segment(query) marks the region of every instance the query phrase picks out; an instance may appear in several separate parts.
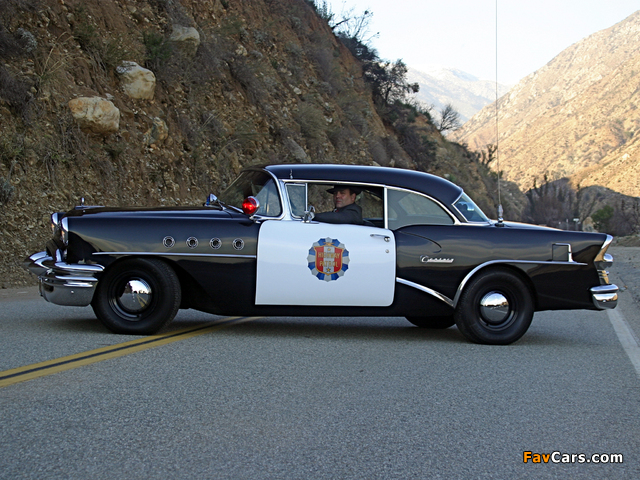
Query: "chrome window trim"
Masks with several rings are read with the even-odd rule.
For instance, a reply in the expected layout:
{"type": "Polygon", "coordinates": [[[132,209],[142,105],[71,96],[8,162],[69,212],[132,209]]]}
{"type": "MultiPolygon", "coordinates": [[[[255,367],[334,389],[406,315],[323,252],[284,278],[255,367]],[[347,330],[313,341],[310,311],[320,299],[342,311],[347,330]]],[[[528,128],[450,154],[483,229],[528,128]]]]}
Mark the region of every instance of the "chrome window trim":
{"type": "MultiPolygon", "coordinates": [[[[283,192],[282,187],[280,183],[280,179],[273,173],[263,168],[253,167],[249,167],[244,171],[256,171],[268,174],[273,180],[276,186],[278,193],[279,199],[281,206],[281,214],[278,216],[271,216],[257,215],[248,216],[251,220],[257,223],[268,220],[281,220],[286,217],[285,212],[287,209],[285,205],[283,192]]],[[[237,209],[239,208],[232,205],[228,206],[237,209]]],[[[244,213],[240,207],[239,213],[244,213]]]]}
{"type": "MultiPolygon", "coordinates": [[[[386,191],[389,190],[402,191],[418,195],[428,199],[432,201],[442,208],[452,219],[454,223],[453,225],[460,225],[462,224],[459,220],[451,211],[451,210],[438,200],[426,194],[409,189],[401,187],[389,186],[385,186],[385,198],[386,196],[386,191]]],[[[388,226],[388,205],[385,205],[385,217],[386,223],[388,226]]],[[[416,224],[418,225],[441,226],[451,226],[448,224],[416,224]]]]}
{"type": "Polygon", "coordinates": [[[389,230],[388,211],[388,188],[385,186],[383,189],[383,221],[384,229],[389,230]]]}
{"type": "Polygon", "coordinates": [[[286,206],[286,212],[285,217],[289,220],[301,221],[303,217],[299,217],[293,214],[291,207],[290,199],[288,190],[286,185],[304,185],[305,189],[305,208],[308,208],[308,183],[303,181],[297,180],[287,180],[279,179],[279,182],[282,183],[282,189],[285,197],[283,202],[286,206]]]}
{"type": "MultiPolygon", "coordinates": [[[[279,179],[282,184],[283,190],[286,191],[285,184],[290,183],[303,183],[307,185],[307,193],[309,184],[345,185],[350,185],[366,187],[383,188],[384,228],[388,230],[388,190],[400,191],[415,194],[424,197],[432,201],[442,208],[451,218],[456,226],[462,224],[447,206],[437,199],[429,195],[406,188],[381,184],[352,181],[311,180],[300,178],[294,179],[279,179]]],[[[481,225],[486,223],[474,222],[472,224],[481,225]]],[[[288,202],[282,202],[286,204],[287,211],[289,207],[288,202]]],[[[297,219],[297,217],[292,217],[289,210],[289,217],[297,219]]],[[[439,224],[431,224],[434,225],[441,225],[439,224]]],[[[308,196],[307,201],[308,204],[308,196]]]]}
{"type": "MultiPolygon", "coordinates": [[[[477,222],[469,221],[463,213],[455,206],[462,196],[465,195],[465,191],[463,190],[458,197],[454,200],[452,204],[452,208],[453,208],[466,220],[465,224],[466,223],[473,225],[492,225],[491,218],[490,220],[489,218],[487,222],[481,221],[483,222],[477,222]]],[[[467,195],[468,198],[473,202],[475,206],[479,208],[473,199],[467,195]]],[[[487,216],[483,211],[483,215],[487,216]]]]}
{"type": "Polygon", "coordinates": [[[92,255],[108,255],[121,256],[125,255],[128,256],[145,255],[149,256],[170,257],[176,256],[189,257],[215,257],[238,258],[250,258],[254,259],[258,257],[254,255],[226,254],[216,254],[194,253],[181,253],[159,252],[96,252],[92,255]]]}

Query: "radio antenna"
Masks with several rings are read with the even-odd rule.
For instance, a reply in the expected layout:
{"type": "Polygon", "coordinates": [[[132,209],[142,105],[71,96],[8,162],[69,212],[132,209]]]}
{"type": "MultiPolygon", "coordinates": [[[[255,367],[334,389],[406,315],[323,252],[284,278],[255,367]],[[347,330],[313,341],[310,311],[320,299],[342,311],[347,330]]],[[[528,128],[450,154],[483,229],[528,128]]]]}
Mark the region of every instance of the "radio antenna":
{"type": "Polygon", "coordinates": [[[498,173],[498,207],[497,211],[498,221],[497,226],[503,226],[503,208],[501,202],[501,178],[499,150],[499,121],[498,119],[499,109],[498,74],[498,0],[496,0],[495,5],[495,99],[495,123],[496,139],[495,150],[498,173]]]}

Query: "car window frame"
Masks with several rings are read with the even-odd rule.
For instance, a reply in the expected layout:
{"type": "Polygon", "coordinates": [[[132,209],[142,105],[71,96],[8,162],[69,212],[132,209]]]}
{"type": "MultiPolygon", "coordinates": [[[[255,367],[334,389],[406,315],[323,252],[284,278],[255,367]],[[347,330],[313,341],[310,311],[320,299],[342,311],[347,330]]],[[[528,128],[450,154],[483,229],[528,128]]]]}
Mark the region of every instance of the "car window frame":
{"type": "MultiPolygon", "coordinates": [[[[281,220],[286,217],[289,213],[288,197],[284,195],[280,179],[273,173],[267,170],[260,168],[248,168],[243,171],[257,172],[268,175],[275,185],[281,212],[276,216],[271,216],[256,214],[251,215],[249,218],[256,222],[260,222],[268,220],[281,220]]],[[[233,208],[238,208],[234,206],[233,208]]]]}
{"type": "Polygon", "coordinates": [[[390,186],[385,186],[384,193],[384,214],[385,212],[384,221],[385,229],[395,231],[401,228],[408,226],[420,225],[425,226],[447,226],[460,225],[461,223],[457,217],[451,212],[451,210],[440,201],[429,195],[409,189],[400,187],[390,186]],[[431,201],[441,208],[454,222],[450,224],[434,224],[420,223],[408,225],[404,225],[395,229],[391,229],[389,226],[389,191],[399,191],[420,196],[425,198],[431,201]]]}
{"type": "Polygon", "coordinates": [[[302,221],[302,217],[294,215],[291,206],[291,200],[288,193],[287,185],[292,184],[305,184],[305,209],[309,208],[309,184],[324,185],[353,185],[365,189],[382,189],[383,211],[383,227],[373,227],[389,230],[389,202],[388,197],[391,190],[417,195],[425,198],[431,201],[441,208],[452,220],[453,224],[416,224],[414,225],[435,226],[443,226],[460,225],[461,221],[457,217],[450,208],[437,199],[427,194],[406,188],[381,184],[376,184],[352,181],[341,181],[325,179],[321,180],[298,179],[279,179],[278,185],[282,196],[282,202],[284,214],[282,218],[287,218],[291,220],[302,221]]]}

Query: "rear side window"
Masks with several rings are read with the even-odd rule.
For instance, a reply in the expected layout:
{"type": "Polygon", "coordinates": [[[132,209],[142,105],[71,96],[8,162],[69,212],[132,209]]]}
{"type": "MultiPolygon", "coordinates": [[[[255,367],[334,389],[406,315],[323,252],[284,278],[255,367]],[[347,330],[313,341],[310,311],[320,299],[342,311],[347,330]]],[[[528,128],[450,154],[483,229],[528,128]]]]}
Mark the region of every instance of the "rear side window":
{"type": "Polygon", "coordinates": [[[463,193],[454,205],[463,216],[470,222],[489,222],[489,220],[479,207],[465,194],[463,193]]]}
{"type": "Polygon", "coordinates": [[[411,225],[453,225],[454,221],[451,215],[437,203],[427,197],[411,192],[389,189],[387,194],[388,210],[388,224],[390,229],[394,230],[411,225]]]}

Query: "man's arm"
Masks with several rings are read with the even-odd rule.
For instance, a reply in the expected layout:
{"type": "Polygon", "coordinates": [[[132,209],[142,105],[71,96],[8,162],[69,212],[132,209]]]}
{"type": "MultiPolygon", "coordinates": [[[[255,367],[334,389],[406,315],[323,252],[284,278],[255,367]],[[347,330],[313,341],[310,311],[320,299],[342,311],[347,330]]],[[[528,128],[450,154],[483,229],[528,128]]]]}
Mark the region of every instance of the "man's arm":
{"type": "Polygon", "coordinates": [[[364,223],[362,217],[362,211],[361,207],[355,204],[351,204],[338,211],[317,213],[314,218],[314,220],[319,222],[337,224],[350,224],[363,225],[364,223]]]}

